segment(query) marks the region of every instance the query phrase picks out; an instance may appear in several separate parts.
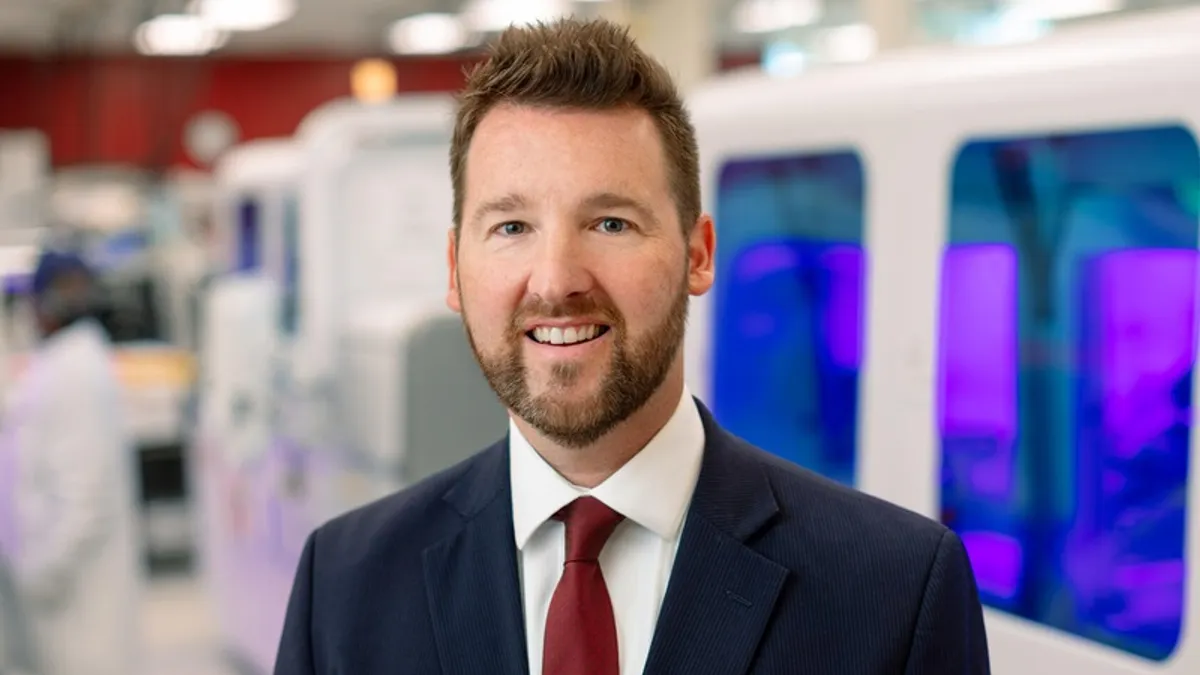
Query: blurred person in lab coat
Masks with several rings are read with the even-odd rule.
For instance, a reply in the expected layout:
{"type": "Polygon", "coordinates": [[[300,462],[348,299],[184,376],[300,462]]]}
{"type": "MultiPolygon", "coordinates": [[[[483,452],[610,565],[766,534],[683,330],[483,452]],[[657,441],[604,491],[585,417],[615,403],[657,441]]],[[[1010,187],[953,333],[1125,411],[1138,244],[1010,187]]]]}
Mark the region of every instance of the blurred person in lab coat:
{"type": "Polygon", "coordinates": [[[0,675],[33,675],[41,671],[35,664],[35,657],[33,653],[33,643],[29,635],[29,622],[24,609],[22,600],[13,582],[11,572],[5,560],[0,555],[0,675]]]}
{"type": "Polygon", "coordinates": [[[44,675],[128,675],[136,671],[140,579],[132,459],[133,447],[124,430],[120,413],[121,395],[109,339],[94,316],[98,307],[95,276],[80,257],[49,251],[41,257],[32,282],[32,301],[40,342],[8,399],[0,451],[0,516],[0,550],[14,570],[17,584],[25,599],[44,675]]]}

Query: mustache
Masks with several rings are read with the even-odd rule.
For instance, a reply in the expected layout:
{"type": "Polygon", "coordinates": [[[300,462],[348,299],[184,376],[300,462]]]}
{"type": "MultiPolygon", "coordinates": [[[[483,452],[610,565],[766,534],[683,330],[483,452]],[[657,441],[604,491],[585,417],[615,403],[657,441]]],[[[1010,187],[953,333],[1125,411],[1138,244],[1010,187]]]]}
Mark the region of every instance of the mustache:
{"type": "Polygon", "coordinates": [[[623,325],[623,318],[611,301],[605,298],[590,294],[588,295],[572,296],[560,302],[551,302],[537,296],[532,296],[522,303],[514,314],[510,329],[517,334],[523,333],[523,327],[530,319],[557,319],[575,316],[584,316],[601,318],[608,325],[615,328],[623,325]]]}

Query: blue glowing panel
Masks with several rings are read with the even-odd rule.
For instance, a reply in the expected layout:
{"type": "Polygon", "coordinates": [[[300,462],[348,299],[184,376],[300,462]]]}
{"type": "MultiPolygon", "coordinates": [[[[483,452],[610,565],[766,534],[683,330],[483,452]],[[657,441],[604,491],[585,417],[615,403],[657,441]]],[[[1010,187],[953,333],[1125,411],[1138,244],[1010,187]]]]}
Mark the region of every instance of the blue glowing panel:
{"type": "Polygon", "coordinates": [[[955,164],[948,248],[943,258],[939,330],[938,415],[942,452],[942,519],[960,535],[972,559],[983,600],[988,605],[1146,658],[1165,660],[1177,647],[1184,613],[1185,533],[1193,370],[1196,348],[1197,198],[1200,193],[1200,153],[1192,136],[1179,127],[1083,135],[976,142],[963,147],[955,164]]]}
{"type": "Polygon", "coordinates": [[[238,204],[236,228],[237,234],[237,243],[235,271],[241,272],[254,271],[258,270],[262,265],[261,236],[261,218],[260,207],[257,201],[251,198],[245,198],[238,204]]]}
{"type": "Polygon", "coordinates": [[[854,482],[857,436],[858,386],[862,357],[865,256],[863,250],[863,170],[855,153],[748,160],[729,164],[722,170],[716,215],[719,233],[713,329],[712,411],[719,421],[734,433],[779,456],[849,485],[854,482]]]}

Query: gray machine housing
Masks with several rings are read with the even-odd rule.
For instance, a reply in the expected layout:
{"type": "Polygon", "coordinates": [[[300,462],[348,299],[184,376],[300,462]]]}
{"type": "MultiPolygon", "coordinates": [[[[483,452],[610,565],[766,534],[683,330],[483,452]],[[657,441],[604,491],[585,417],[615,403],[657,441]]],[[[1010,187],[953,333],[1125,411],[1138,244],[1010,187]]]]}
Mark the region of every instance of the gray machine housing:
{"type": "Polygon", "coordinates": [[[384,492],[410,485],[461,462],[506,435],[508,417],[479,368],[460,318],[439,302],[421,300],[365,311],[350,321],[341,339],[338,376],[339,421],[349,462],[385,481],[384,492]]]}

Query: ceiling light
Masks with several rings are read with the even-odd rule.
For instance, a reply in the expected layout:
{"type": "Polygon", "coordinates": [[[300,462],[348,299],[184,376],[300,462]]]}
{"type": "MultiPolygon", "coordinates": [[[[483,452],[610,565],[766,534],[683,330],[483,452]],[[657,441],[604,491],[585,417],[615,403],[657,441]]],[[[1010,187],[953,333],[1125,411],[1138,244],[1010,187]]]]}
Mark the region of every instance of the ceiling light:
{"type": "Polygon", "coordinates": [[[189,8],[191,12],[201,17],[219,29],[234,31],[253,31],[262,30],[286,21],[294,15],[296,10],[296,0],[193,0],[189,8]]]}
{"type": "Polygon", "coordinates": [[[467,31],[461,20],[456,15],[439,13],[428,13],[411,16],[397,21],[389,28],[388,41],[391,48],[395,53],[412,55],[421,54],[442,54],[454,52],[466,46],[468,38],[467,31]]]}
{"type": "Polygon", "coordinates": [[[466,25],[471,29],[478,32],[490,32],[501,31],[512,25],[530,24],[540,21],[552,21],[570,14],[570,3],[565,0],[469,0],[461,14],[466,25]]]}
{"type": "Polygon", "coordinates": [[[732,19],[736,30],[745,33],[765,33],[781,31],[790,28],[808,25],[816,22],[823,14],[820,0],[742,0],[734,9],[732,19]]]}
{"type": "Polygon", "coordinates": [[[153,18],[141,24],[135,32],[134,43],[137,50],[144,55],[182,56],[203,55],[223,45],[228,36],[215,28],[199,17],[185,14],[165,14],[153,18]]]}
{"type": "Polygon", "coordinates": [[[397,91],[397,74],[392,64],[382,59],[364,59],[356,63],[351,72],[351,86],[352,92],[356,99],[365,103],[382,103],[394,97],[397,91]]]}

